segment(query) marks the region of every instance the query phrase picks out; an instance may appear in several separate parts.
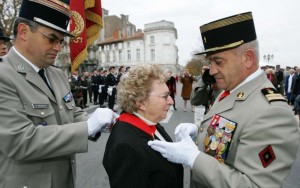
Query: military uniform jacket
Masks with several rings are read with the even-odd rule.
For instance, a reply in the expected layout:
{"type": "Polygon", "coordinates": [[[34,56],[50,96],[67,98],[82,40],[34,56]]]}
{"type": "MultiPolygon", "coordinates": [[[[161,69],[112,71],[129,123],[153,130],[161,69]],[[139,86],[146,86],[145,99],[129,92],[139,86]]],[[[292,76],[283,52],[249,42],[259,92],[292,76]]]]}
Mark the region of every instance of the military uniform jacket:
{"type": "Polygon", "coordinates": [[[45,83],[35,70],[17,54],[13,48],[0,64],[0,117],[1,121],[0,128],[0,188],[7,188],[26,187],[31,188],[70,188],[74,187],[75,170],[76,170],[74,154],[80,152],[87,152],[88,133],[86,120],[88,115],[79,108],[75,107],[74,101],[71,97],[70,88],[68,83],[61,70],[51,67],[46,69],[46,73],[55,95],[55,98],[45,83]]]}
{"type": "Polygon", "coordinates": [[[92,90],[95,91],[93,92],[98,91],[99,81],[99,75],[93,75],[91,76],[92,84],[92,90]]]}
{"type": "Polygon", "coordinates": [[[295,117],[287,103],[283,101],[275,101],[269,102],[264,94],[260,91],[265,88],[274,88],[263,72],[257,77],[243,85],[236,90],[224,99],[219,102],[215,102],[211,110],[205,116],[199,128],[199,132],[197,140],[198,147],[202,151],[197,157],[193,165],[192,172],[192,187],[227,188],[240,188],[257,187],[272,188],[281,187],[281,184],[287,175],[296,157],[297,149],[299,142],[299,137],[298,124],[295,117]],[[215,113],[224,118],[237,124],[231,142],[227,158],[224,163],[220,163],[216,158],[204,152],[204,140],[207,133],[207,129],[211,123],[215,113]],[[274,155],[267,151],[271,148],[274,155]],[[260,154],[264,155],[262,160],[260,154]],[[262,165],[265,161],[265,167],[262,165]]]}
{"type": "Polygon", "coordinates": [[[107,76],[106,81],[107,86],[115,86],[117,83],[117,78],[111,73],[110,72],[107,76]]]}

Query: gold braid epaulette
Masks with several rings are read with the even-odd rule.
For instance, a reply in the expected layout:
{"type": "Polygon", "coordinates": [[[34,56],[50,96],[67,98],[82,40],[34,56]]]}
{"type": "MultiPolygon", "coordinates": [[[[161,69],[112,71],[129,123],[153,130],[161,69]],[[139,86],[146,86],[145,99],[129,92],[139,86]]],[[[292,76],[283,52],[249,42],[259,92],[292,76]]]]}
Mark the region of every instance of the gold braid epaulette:
{"type": "Polygon", "coordinates": [[[271,102],[278,101],[282,101],[286,102],[286,100],[278,91],[277,92],[275,88],[265,88],[261,90],[261,91],[268,101],[269,103],[271,102]]]}

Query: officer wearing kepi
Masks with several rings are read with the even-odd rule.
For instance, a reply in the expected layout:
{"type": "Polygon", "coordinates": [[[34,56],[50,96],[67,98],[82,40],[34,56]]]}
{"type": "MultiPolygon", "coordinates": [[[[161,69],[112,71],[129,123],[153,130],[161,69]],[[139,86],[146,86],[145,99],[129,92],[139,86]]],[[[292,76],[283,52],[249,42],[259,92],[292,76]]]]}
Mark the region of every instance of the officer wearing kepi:
{"type": "Polygon", "coordinates": [[[107,131],[109,126],[117,115],[109,109],[98,109],[88,118],[87,113],[76,107],[68,82],[61,70],[52,66],[57,55],[61,50],[64,44],[64,36],[72,36],[67,30],[70,15],[69,6],[64,1],[56,0],[23,0],[18,17],[15,21],[14,26],[15,43],[3,60],[0,64],[0,117],[1,121],[0,128],[0,188],[47,188],[75,188],[76,166],[75,153],[87,152],[88,146],[88,137],[95,140],[99,135],[99,131],[107,131]]]}
{"type": "Polygon", "coordinates": [[[6,55],[8,51],[7,42],[9,42],[11,39],[10,38],[5,36],[3,32],[3,30],[4,29],[0,28],[0,60],[2,56],[6,55]]]}
{"type": "Polygon", "coordinates": [[[218,87],[224,90],[218,97],[209,112],[205,115],[200,127],[189,123],[183,123],[178,125],[175,130],[176,143],[171,143],[155,140],[148,143],[153,149],[159,152],[170,161],[183,164],[191,168],[191,187],[228,188],[264,187],[279,188],[287,175],[295,159],[299,142],[299,134],[297,121],[283,96],[276,90],[259,66],[259,50],[252,13],[244,13],[224,18],[201,26],[200,29],[205,51],[199,54],[205,54],[210,64],[210,75],[214,76],[218,87]],[[197,136],[195,143],[191,140],[197,136]]]}

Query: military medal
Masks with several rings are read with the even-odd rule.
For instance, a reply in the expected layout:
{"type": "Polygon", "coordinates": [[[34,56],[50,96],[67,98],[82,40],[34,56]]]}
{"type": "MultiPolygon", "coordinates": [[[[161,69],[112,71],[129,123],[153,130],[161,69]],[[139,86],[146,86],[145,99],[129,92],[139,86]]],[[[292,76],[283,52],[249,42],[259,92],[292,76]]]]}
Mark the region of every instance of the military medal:
{"type": "Polygon", "coordinates": [[[207,146],[208,148],[210,141],[210,137],[208,136],[206,136],[204,140],[204,146],[207,146]]]}
{"type": "Polygon", "coordinates": [[[225,147],[225,144],[224,143],[220,143],[218,146],[218,151],[220,152],[224,151],[225,147]]]}
{"type": "Polygon", "coordinates": [[[214,115],[210,124],[208,128],[207,129],[207,134],[205,137],[203,142],[204,148],[205,153],[206,153],[216,158],[220,163],[224,163],[228,155],[229,150],[233,135],[237,125],[237,123],[229,120],[219,115],[214,115]]]}
{"type": "Polygon", "coordinates": [[[218,142],[215,140],[211,142],[210,147],[211,150],[216,150],[218,146],[218,142]]]}

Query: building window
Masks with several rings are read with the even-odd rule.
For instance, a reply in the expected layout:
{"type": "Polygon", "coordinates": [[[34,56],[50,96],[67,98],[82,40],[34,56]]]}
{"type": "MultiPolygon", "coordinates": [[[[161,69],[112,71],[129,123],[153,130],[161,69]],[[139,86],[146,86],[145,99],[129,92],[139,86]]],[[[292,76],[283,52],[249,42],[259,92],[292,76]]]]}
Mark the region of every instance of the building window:
{"type": "Polygon", "coordinates": [[[123,60],[122,55],[122,50],[120,50],[119,49],[118,54],[119,58],[118,56],[119,62],[123,60]]]}
{"type": "Polygon", "coordinates": [[[113,62],[116,62],[116,53],[114,49],[113,52],[113,62]]]}
{"type": "Polygon", "coordinates": [[[131,61],[131,51],[129,50],[127,50],[127,60],[130,61],[131,61]]]}
{"type": "Polygon", "coordinates": [[[155,61],[155,49],[151,49],[150,52],[150,61],[155,61]]]}
{"type": "Polygon", "coordinates": [[[154,36],[150,36],[150,44],[154,44],[155,42],[155,37],[154,36]]]}
{"type": "Polygon", "coordinates": [[[130,42],[127,42],[127,48],[130,48],[130,42]]]}
{"type": "Polygon", "coordinates": [[[110,61],[110,55],[108,51],[106,53],[106,62],[109,63],[110,61]]]}
{"type": "Polygon", "coordinates": [[[140,49],[136,49],[136,60],[138,61],[142,60],[141,59],[140,49]]]}

